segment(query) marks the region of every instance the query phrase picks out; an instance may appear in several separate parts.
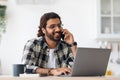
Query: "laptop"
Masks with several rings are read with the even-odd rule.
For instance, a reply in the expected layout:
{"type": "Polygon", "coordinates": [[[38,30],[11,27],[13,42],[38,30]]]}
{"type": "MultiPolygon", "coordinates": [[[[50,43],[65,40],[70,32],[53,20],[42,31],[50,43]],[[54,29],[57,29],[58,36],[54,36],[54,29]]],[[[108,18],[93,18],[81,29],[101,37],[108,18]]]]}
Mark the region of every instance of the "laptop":
{"type": "Polygon", "coordinates": [[[77,51],[76,56],[74,62],[74,64],[72,68],[72,73],[68,76],[104,76],[106,72],[107,66],[108,64],[111,51],[111,49],[107,49],[95,48],[79,48],[81,47],[77,48],[77,51]]]}

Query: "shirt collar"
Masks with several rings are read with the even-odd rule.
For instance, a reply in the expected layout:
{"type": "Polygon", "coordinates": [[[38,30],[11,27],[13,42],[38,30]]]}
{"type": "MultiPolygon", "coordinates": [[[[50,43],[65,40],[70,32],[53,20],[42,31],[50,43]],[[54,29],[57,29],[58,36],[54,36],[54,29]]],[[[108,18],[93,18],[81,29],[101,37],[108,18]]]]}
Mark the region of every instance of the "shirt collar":
{"type": "MultiPolygon", "coordinates": [[[[41,43],[44,49],[49,47],[48,46],[47,44],[44,36],[42,36],[42,39],[41,43]]],[[[62,46],[61,41],[62,43],[61,39],[58,43],[56,49],[55,47],[55,51],[57,51],[62,49],[62,46]]]]}

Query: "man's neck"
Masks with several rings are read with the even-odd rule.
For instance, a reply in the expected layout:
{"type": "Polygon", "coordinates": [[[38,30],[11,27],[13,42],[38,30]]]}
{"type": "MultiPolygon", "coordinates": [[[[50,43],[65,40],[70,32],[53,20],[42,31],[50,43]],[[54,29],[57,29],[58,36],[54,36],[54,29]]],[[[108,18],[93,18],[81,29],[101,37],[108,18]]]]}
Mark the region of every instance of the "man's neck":
{"type": "Polygon", "coordinates": [[[50,49],[51,47],[52,49],[57,47],[58,42],[53,41],[49,39],[46,39],[46,42],[50,49]]]}

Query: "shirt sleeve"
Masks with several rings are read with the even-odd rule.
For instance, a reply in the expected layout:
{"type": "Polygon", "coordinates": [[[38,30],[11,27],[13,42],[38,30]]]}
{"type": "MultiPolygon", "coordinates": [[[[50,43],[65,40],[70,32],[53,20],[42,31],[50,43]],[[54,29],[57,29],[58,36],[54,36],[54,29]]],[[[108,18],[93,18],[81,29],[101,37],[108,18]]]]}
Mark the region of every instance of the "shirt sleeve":
{"type": "Polygon", "coordinates": [[[66,63],[69,68],[72,68],[73,64],[74,58],[71,48],[68,48],[67,59],[66,58],[66,63]]]}
{"type": "Polygon", "coordinates": [[[25,64],[26,67],[25,70],[26,73],[35,73],[36,68],[38,68],[38,66],[35,66],[36,61],[34,47],[35,47],[34,40],[29,40],[24,47],[22,61],[22,63],[25,64]]]}

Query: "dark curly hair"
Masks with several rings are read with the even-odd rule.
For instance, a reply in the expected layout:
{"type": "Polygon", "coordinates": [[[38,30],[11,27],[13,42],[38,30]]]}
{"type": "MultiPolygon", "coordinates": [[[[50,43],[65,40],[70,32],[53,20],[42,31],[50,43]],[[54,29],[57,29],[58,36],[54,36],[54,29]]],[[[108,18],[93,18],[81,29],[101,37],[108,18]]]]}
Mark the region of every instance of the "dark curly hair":
{"type": "Polygon", "coordinates": [[[44,33],[42,32],[42,28],[46,28],[47,22],[50,18],[51,19],[58,18],[59,19],[61,24],[62,24],[61,19],[59,15],[53,12],[48,12],[50,13],[46,13],[41,17],[40,22],[39,28],[37,36],[40,37],[40,36],[44,36],[44,33]]]}

